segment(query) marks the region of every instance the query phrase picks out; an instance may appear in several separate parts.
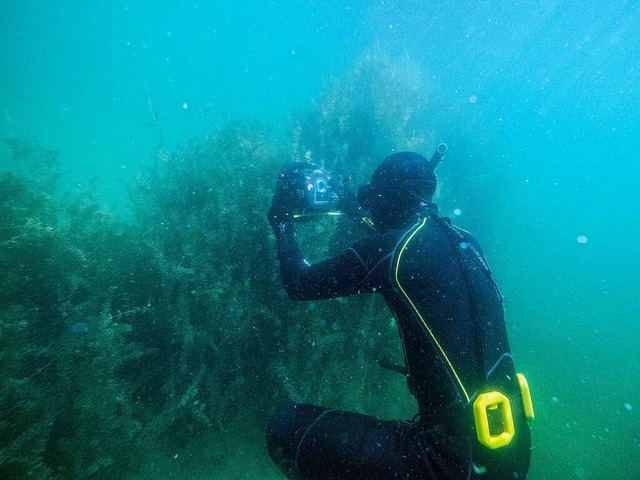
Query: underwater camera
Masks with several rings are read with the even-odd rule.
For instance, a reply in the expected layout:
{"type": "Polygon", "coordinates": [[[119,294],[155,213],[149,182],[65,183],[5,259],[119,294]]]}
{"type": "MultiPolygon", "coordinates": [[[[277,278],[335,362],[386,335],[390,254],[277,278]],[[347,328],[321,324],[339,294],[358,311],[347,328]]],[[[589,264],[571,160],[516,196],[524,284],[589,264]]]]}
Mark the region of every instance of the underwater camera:
{"type": "Polygon", "coordinates": [[[325,171],[316,167],[315,169],[304,169],[301,173],[303,188],[299,193],[303,199],[302,206],[303,211],[314,212],[324,212],[333,208],[337,203],[339,197],[333,189],[330,175],[325,171]]]}
{"type": "Polygon", "coordinates": [[[329,172],[315,165],[302,162],[297,162],[285,166],[280,175],[278,188],[290,198],[293,204],[293,214],[294,220],[301,221],[308,220],[321,215],[341,215],[338,204],[351,178],[347,177],[341,180],[334,180],[329,172]]]}

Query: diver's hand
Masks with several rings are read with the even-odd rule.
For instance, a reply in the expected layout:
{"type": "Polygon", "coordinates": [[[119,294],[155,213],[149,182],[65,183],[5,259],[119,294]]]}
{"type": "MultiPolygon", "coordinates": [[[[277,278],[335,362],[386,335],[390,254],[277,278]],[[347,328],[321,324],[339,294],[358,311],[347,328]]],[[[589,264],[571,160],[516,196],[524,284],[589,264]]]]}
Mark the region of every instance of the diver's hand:
{"type": "Polygon", "coordinates": [[[276,186],[276,190],[272,200],[271,206],[268,212],[268,221],[273,228],[279,225],[293,222],[293,213],[299,201],[296,195],[295,188],[295,181],[301,169],[309,168],[309,164],[304,162],[294,162],[284,165],[279,173],[276,186]]]}
{"type": "Polygon", "coordinates": [[[358,201],[355,193],[349,188],[345,187],[335,207],[340,211],[351,217],[358,217],[361,211],[361,208],[358,201]]]}
{"type": "Polygon", "coordinates": [[[272,203],[268,211],[267,216],[269,222],[271,226],[275,229],[279,225],[293,222],[293,215],[292,211],[278,194],[276,193],[272,199],[272,203]]]}

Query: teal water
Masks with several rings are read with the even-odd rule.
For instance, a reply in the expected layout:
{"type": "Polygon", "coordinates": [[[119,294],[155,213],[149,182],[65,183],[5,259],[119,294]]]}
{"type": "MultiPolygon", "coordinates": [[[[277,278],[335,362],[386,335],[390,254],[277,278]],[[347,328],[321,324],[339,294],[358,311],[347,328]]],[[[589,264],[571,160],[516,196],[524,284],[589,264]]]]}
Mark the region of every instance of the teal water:
{"type": "MultiPolygon", "coordinates": [[[[536,409],[531,479],[634,479],[640,477],[640,322],[637,187],[640,177],[640,4],[633,1],[418,2],[308,1],[259,2],[7,0],[0,7],[0,136],[14,141],[0,144],[0,171],[17,173],[27,184],[3,176],[2,239],[1,368],[0,473],[8,478],[130,476],[134,478],[281,478],[262,449],[262,430],[267,413],[283,398],[329,404],[389,417],[411,417],[414,408],[400,380],[376,370],[368,359],[379,342],[397,349],[396,335],[381,304],[369,299],[296,306],[281,296],[274,275],[273,244],[263,218],[277,166],[308,151],[316,161],[341,164],[365,176],[391,148],[413,147],[426,155],[442,140],[451,150],[440,168],[440,209],[480,239],[504,292],[512,346],[519,369],[528,374],[536,409]],[[61,177],[55,190],[45,185],[47,164],[38,146],[59,151],[61,177]],[[105,382],[84,382],[75,377],[87,369],[105,382]],[[356,132],[366,156],[351,160],[356,132]],[[116,363],[101,353],[114,348],[122,354],[116,363]],[[16,156],[15,139],[33,149],[16,156]],[[125,451],[108,443],[121,435],[125,451]],[[31,458],[28,468],[15,462],[20,456],[31,458]],[[367,96],[356,86],[374,84],[367,96]],[[257,246],[248,254],[238,247],[257,246]],[[320,348],[310,354],[311,340],[320,348]]],[[[321,257],[330,226],[310,225],[302,233],[311,253],[321,257]]]]}

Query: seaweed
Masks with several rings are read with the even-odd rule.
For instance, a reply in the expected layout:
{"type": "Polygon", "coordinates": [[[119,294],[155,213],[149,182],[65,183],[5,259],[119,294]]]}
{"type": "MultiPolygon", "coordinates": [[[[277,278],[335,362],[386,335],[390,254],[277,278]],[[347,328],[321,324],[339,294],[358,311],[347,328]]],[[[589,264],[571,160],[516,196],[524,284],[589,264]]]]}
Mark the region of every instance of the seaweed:
{"type": "Polygon", "coordinates": [[[429,112],[424,76],[420,70],[408,60],[393,59],[379,50],[375,49],[365,53],[345,78],[331,78],[326,84],[315,108],[298,116],[294,130],[293,143],[297,148],[296,154],[300,159],[305,155],[330,170],[352,175],[356,182],[366,181],[372,170],[383,158],[394,151],[407,150],[424,151],[433,148],[433,132],[423,129],[424,120],[429,112]]]}
{"type": "MultiPolygon", "coordinates": [[[[92,184],[63,196],[54,193],[61,168],[58,153],[13,138],[9,142],[16,163],[30,167],[0,176],[0,385],[0,478],[120,478],[136,475],[148,456],[177,450],[240,425],[243,431],[259,432],[273,407],[280,401],[314,402],[386,416],[410,415],[414,406],[399,377],[377,368],[373,360],[379,348],[392,349],[396,358],[401,356],[394,323],[380,298],[364,297],[305,303],[290,302],[280,285],[273,238],[265,216],[279,168],[285,161],[306,159],[362,181],[392,149],[411,148],[424,152],[432,148],[432,134],[418,128],[427,111],[420,73],[408,64],[401,67],[376,51],[364,55],[348,77],[329,81],[316,109],[296,115],[289,138],[283,143],[265,126],[234,121],[172,151],[161,147],[150,159],[146,168],[127,186],[133,214],[132,220],[124,220],[103,208],[92,184]]],[[[312,259],[323,258],[359,237],[353,226],[339,219],[299,225],[300,243],[312,259]]]]}
{"type": "MultiPolygon", "coordinates": [[[[132,465],[126,460],[128,452],[136,452],[133,443],[136,422],[128,398],[128,387],[116,374],[136,346],[126,339],[131,327],[105,313],[130,295],[104,285],[129,276],[136,267],[105,261],[100,252],[116,252],[121,235],[112,228],[115,221],[92,204],[84,214],[66,218],[65,206],[52,195],[55,184],[44,184],[38,179],[7,172],[0,177],[0,189],[7,193],[0,202],[0,209],[3,213],[0,226],[0,288],[0,342],[3,346],[0,361],[0,381],[3,387],[0,402],[3,421],[0,425],[0,477],[48,478],[107,477],[120,474],[132,465]]],[[[49,167],[53,154],[43,153],[37,145],[20,149],[21,160],[41,170],[49,167]]]]}

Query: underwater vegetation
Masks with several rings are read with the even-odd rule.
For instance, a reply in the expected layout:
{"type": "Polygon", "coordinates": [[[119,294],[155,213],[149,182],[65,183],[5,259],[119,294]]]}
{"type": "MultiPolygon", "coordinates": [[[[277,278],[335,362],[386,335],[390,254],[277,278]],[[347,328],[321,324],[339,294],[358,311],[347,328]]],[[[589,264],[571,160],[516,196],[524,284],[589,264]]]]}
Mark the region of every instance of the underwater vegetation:
{"type": "MultiPolygon", "coordinates": [[[[62,165],[59,154],[14,138],[7,140],[17,170],[0,174],[0,467],[0,478],[126,478],[143,469],[151,451],[169,456],[195,442],[216,442],[216,434],[236,429],[261,439],[265,421],[277,403],[288,400],[320,403],[386,416],[408,417],[415,413],[412,400],[405,397],[402,377],[378,368],[373,361],[380,348],[390,351],[390,357],[401,358],[395,326],[379,298],[368,297],[313,303],[289,302],[280,285],[271,233],[265,218],[279,166],[288,161],[306,159],[363,181],[380,159],[394,149],[432,150],[433,135],[417,128],[427,109],[417,70],[394,68],[388,58],[369,52],[346,78],[331,80],[311,111],[297,113],[292,122],[290,139],[276,142],[266,127],[233,122],[175,150],[159,149],[128,187],[134,219],[124,220],[102,208],[91,185],[66,194],[55,192],[62,165]]],[[[343,247],[357,236],[353,226],[338,220],[300,224],[299,234],[312,259],[343,247]]]]}
{"type": "Polygon", "coordinates": [[[296,159],[307,158],[330,170],[352,175],[356,183],[367,181],[374,167],[391,152],[405,150],[430,151],[436,142],[433,132],[424,130],[424,121],[429,113],[424,79],[421,71],[408,61],[393,60],[375,50],[364,54],[347,76],[328,80],[314,110],[298,116],[291,136],[296,159]]]}

